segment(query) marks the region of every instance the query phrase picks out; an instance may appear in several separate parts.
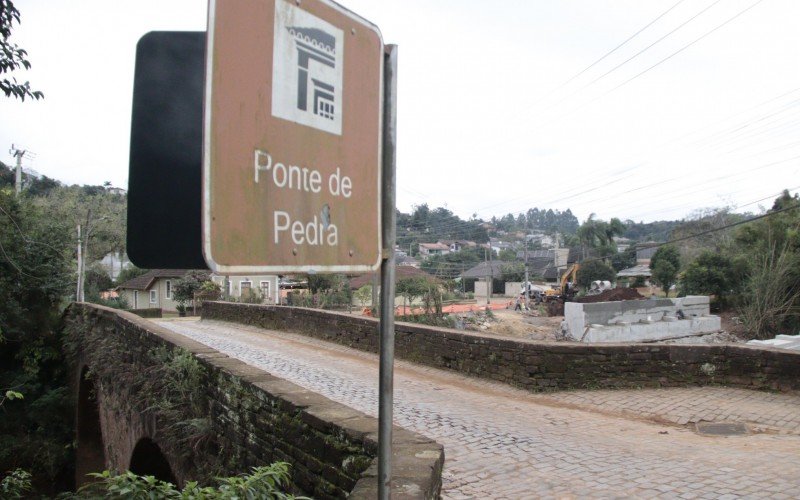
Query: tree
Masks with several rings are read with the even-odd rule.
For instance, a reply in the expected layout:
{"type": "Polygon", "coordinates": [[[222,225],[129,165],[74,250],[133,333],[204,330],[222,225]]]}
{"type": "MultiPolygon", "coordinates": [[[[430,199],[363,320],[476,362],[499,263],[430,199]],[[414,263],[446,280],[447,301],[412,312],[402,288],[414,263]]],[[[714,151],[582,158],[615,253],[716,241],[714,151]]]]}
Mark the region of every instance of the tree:
{"type": "MultiPolygon", "coordinates": [[[[204,288],[205,284],[210,282],[208,273],[201,271],[190,271],[182,278],[174,283],[173,288],[173,298],[177,304],[176,309],[181,313],[185,312],[186,304],[194,299],[196,293],[200,292],[204,288]]],[[[216,289],[216,284],[211,283],[216,289]]]]}
{"type": "Polygon", "coordinates": [[[729,225],[744,219],[745,215],[732,213],[729,207],[709,209],[695,211],[689,218],[673,229],[670,235],[671,239],[679,239],[690,236],[699,235],[686,239],[675,244],[683,258],[687,261],[692,261],[706,250],[717,252],[725,251],[732,243],[735,229],[731,228],[725,229],[729,225]]]}
{"type": "MultiPolygon", "coordinates": [[[[14,23],[20,24],[20,14],[11,0],[0,0],[0,76],[21,69],[30,69],[31,65],[27,58],[27,51],[9,41],[14,23]]],[[[17,81],[15,77],[0,79],[0,90],[8,97],[14,97],[24,101],[28,97],[38,100],[44,97],[43,92],[32,90],[28,81],[21,83],[17,81]]]]}
{"type": "Polygon", "coordinates": [[[360,303],[362,307],[365,306],[366,302],[371,299],[372,295],[372,285],[367,284],[360,287],[354,294],[356,298],[360,303]]]}
{"type": "Polygon", "coordinates": [[[593,255],[606,258],[616,253],[616,245],[613,238],[616,236],[621,236],[625,231],[625,225],[617,218],[613,218],[608,222],[601,220],[595,218],[595,214],[591,214],[587,220],[578,228],[576,234],[583,249],[583,255],[586,259],[589,254],[589,249],[594,250],[593,255]]]}
{"type": "Polygon", "coordinates": [[[513,262],[517,260],[516,253],[515,251],[509,248],[504,248],[500,250],[498,255],[498,259],[507,262],[513,262]]]}
{"type": "Polygon", "coordinates": [[[54,333],[65,297],[72,290],[73,276],[69,268],[73,248],[63,221],[25,197],[15,198],[12,190],[0,189],[0,387],[3,393],[10,390],[24,397],[4,402],[0,419],[0,472],[21,468],[32,472],[38,483],[53,485],[57,488],[66,488],[74,474],[71,470],[74,408],[70,403],[61,336],[54,333]]]}
{"type": "Polygon", "coordinates": [[[581,265],[576,277],[576,283],[581,287],[585,289],[589,288],[591,282],[596,280],[607,281],[614,281],[616,274],[614,269],[600,260],[592,260],[581,265]]]}
{"type": "Polygon", "coordinates": [[[706,250],[688,265],[681,282],[683,292],[687,294],[695,294],[714,295],[720,303],[724,303],[725,298],[735,289],[735,274],[733,263],[728,256],[706,250]]]}
{"type": "Polygon", "coordinates": [[[667,296],[669,296],[669,289],[676,283],[679,270],[680,270],[680,256],[677,248],[669,245],[659,247],[651,258],[650,267],[654,281],[659,284],[667,296]]]}
{"type": "Polygon", "coordinates": [[[345,278],[343,276],[335,274],[309,274],[307,277],[309,289],[312,294],[316,294],[327,290],[330,291],[336,291],[344,289],[347,285],[345,278]]]}
{"type": "Polygon", "coordinates": [[[636,256],[636,247],[631,247],[622,252],[618,252],[611,257],[611,264],[615,271],[619,272],[620,271],[635,266],[637,261],[636,256]]]}
{"type": "Polygon", "coordinates": [[[414,276],[402,279],[397,282],[396,287],[396,293],[406,298],[409,304],[412,305],[415,299],[420,298],[428,292],[430,285],[429,280],[423,276],[414,276]]]}
{"type": "Polygon", "coordinates": [[[524,263],[520,262],[509,262],[504,264],[501,268],[501,280],[509,282],[520,282],[524,280],[525,272],[525,267],[524,263]]]}

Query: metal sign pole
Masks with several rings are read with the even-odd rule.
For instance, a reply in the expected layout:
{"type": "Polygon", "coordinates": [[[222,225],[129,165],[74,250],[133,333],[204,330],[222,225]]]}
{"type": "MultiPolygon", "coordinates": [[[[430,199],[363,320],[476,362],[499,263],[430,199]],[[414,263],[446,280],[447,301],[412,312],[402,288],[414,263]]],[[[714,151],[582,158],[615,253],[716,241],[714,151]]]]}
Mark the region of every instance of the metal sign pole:
{"type": "Polygon", "coordinates": [[[382,175],[382,219],[381,223],[382,235],[382,242],[379,351],[380,355],[379,382],[378,496],[382,500],[388,500],[390,496],[390,486],[392,471],[393,377],[394,347],[395,336],[394,327],[395,274],[394,249],[396,237],[396,202],[396,127],[397,105],[397,45],[386,45],[384,57],[384,101],[383,124],[382,175]]]}

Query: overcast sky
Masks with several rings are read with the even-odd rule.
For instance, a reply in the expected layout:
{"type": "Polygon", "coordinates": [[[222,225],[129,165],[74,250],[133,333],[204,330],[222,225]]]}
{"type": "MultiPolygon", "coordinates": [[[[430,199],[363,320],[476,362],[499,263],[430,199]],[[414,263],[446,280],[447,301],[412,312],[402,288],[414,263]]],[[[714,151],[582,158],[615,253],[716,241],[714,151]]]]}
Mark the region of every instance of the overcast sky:
{"type": "MultiPolygon", "coordinates": [[[[613,217],[646,221],[681,218],[700,208],[729,205],[756,212],[785,188],[800,189],[800,3],[795,0],[515,0],[504,2],[465,0],[344,0],[343,5],[380,26],[385,42],[399,44],[398,207],[407,212],[415,203],[446,207],[463,217],[518,213],[532,207],[572,210],[582,221],[592,212],[605,219],[613,217]],[[608,54],[648,24],[646,29],[608,54]]],[[[10,145],[15,142],[36,153],[24,166],[63,182],[126,185],[135,45],[140,36],[153,30],[205,30],[206,0],[16,0],[23,19],[11,39],[27,50],[34,69],[14,76],[45,92],[46,100],[35,102],[0,99],[0,159],[11,165],[10,145]]]]}

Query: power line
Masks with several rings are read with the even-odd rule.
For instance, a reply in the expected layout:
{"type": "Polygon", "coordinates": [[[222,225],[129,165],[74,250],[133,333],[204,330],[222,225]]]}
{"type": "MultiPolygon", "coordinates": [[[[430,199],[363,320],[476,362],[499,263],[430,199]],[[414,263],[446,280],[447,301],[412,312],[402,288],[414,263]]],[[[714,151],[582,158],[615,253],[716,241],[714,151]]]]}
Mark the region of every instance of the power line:
{"type": "MultiPolygon", "coordinates": [[[[562,89],[579,77],[622,47],[655,23],[683,2],[685,0],[680,0],[674,4],[636,32],[630,36],[621,43],[590,64],[563,83],[529,106],[527,108],[533,107],[544,100],[551,95],[562,89]]],[[[560,103],[560,101],[554,104],[560,103]]]]}
{"type": "Polygon", "coordinates": [[[707,32],[651,66],[624,81],[603,94],[572,111],[574,112],[606,96],[631,82],[679,54],[731,22],[736,19],[762,2],[764,0],[757,0],[757,1],[707,32]]]}

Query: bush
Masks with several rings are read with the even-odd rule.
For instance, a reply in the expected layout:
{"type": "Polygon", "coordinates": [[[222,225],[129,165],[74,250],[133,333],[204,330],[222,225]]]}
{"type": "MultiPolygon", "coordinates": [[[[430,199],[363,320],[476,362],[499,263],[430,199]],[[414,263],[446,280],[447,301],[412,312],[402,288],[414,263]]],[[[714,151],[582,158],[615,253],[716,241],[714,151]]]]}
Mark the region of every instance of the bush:
{"type": "Polygon", "coordinates": [[[745,326],[751,336],[758,338],[769,338],[782,333],[795,335],[800,327],[800,256],[785,247],[781,250],[772,250],[757,259],[747,280],[746,293],[742,294],[739,312],[745,326]]]}
{"type": "Polygon", "coordinates": [[[16,499],[25,497],[32,488],[31,481],[31,474],[26,471],[20,469],[16,469],[9,472],[7,476],[0,481],[0,497],[8,499],[16,499]]]}
{"type": "Polygon", "coordinates": [[[724,307],[727,296],[734,292],[735,284],[733,279],[735,275],[732,262],[729,258],[716,252],[705,251],[689,264],[683,276],[681,283],[681,294],[690,294],[714,295],[720,307],[724,307]]]}

